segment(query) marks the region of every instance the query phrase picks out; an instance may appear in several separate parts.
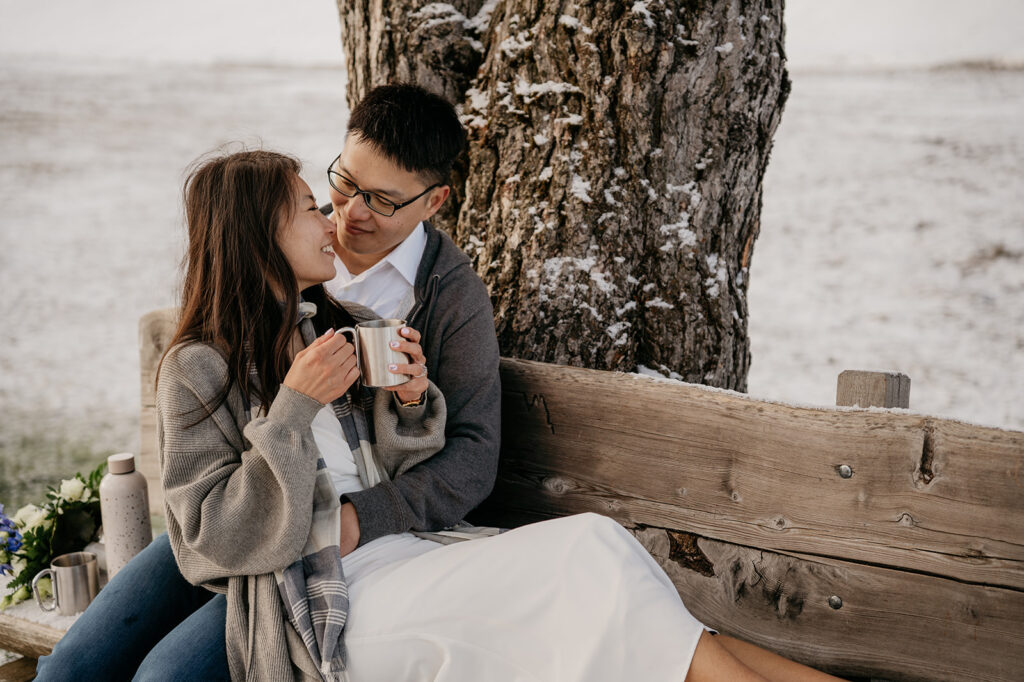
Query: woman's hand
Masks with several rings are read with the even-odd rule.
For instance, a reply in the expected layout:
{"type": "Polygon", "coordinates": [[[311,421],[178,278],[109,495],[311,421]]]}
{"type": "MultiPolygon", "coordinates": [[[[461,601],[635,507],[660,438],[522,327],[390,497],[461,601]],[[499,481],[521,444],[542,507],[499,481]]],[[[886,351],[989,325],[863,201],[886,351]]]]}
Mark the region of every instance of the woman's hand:
{"type": "Polygon", "coordinates": [[[396,374],[404,374],[414,377],[409,381],[400,385],[386,388],[386,390],[395,392],[399,400],[404,403],[418,400],[426,391],[428,386],[426,360],[419,342],[421,338],[419,331],[407,326],[401,328],[398,333],[405,339],[390,342],[391,349],[408,354],[412,362],[408,364],[394,364],[389,366],[389,371],[396,374]]]}
{"type": "Polygon", "coordinates": [[[295,355],[291,366],[282,383],[290,388],[306,395],[325,405],[343,395],[359,376],[353,344],[346,339],[345,334],[335,334],[334,330],[329,330],[307,347],[295,355]]]}

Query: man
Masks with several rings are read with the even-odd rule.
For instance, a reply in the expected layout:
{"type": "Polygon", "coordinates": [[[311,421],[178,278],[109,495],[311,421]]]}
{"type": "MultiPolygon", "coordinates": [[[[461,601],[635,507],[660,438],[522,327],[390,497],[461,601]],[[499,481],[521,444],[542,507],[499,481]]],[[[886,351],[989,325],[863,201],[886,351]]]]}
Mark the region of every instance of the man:
{"type": "Polygon", "coordinates": [[[465,132],[451,103],[414,85],[387,85],[373,89],[351,112],[344,147],[329,168],[330,196],[337,230],[334,246],[338,276],[325,286],[336,299],[359,302],[385,318],[404,318],[414,331],[405,335],[415,342],[418,331],[429,375],[444,394],[447,406],[446,444],[442,451],[389,482],[343,496],[342,531],[362,545],[384,535],[414,530],[439,530],[459,521],[491,492],[496,473],[500,425],[499,355],[489,294],[464,253],[428,222],[451,193],[447,181],[453,163],[465,144],[465,132]]]}

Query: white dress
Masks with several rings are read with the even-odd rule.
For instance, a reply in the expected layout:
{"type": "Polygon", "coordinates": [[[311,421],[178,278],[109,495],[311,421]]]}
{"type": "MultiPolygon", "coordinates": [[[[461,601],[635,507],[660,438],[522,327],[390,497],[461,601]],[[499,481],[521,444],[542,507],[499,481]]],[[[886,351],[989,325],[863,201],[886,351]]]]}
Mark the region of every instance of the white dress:
{"type": "MultiPolygon", "coordinates": [[[[350,614],[345,633],[351,682],[435,681],[440,682],[683,682],[703,627],[685,608],[669,578],[631,534],[614,521],[596,514],[583,514],[521,527],[493,537],[442,545],[406,533],[382,537],[364,545],[342,559],[350,596],[350,614]]],[[[313,433],[339,494],[361,489],[356,467],[333,412],[327,407],[313,421],[313,433]]]]}

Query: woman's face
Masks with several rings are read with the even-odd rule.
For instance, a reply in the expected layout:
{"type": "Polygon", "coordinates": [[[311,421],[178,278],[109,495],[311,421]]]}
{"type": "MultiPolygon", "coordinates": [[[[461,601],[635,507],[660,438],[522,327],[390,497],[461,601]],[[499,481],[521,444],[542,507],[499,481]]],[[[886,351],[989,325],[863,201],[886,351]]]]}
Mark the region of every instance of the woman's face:
{"type": "Polygon", "coordinates": [[[334,262],[335,255],[332,246],[335,234],[335,224],[320,212],[316,201],[307,183],[296,175],[293,185],[293,214],[290,221],[283,224],[279,229],[278,243],[295,275],[300,291],[314,285],[334,278],[336,273],[334,262]]]}

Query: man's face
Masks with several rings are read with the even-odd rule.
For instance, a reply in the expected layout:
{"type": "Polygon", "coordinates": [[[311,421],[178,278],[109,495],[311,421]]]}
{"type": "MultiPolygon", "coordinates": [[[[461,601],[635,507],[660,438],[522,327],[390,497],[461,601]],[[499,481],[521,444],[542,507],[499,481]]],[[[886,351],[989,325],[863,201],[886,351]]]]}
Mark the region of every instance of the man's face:
{"type": "MultiPolygon", "coordinates": [[[[449,187],[443,186],[431,190],[410,204],[399,209],[390,218],[371,210],[361,195],[347,197],[331,186],[330,193],[336,227],[335,251],[352,274],[357,274],[377,263],[407,238],[419,223],[435,214],[448,195],[449,187]]],[[[373,193],[396,204],[404,203],[424,191],[430,184],[417,174],[403,169],[382,155],[357,135],[349,135],[340,156],[331,169],[356,185],[361,190],[373,193]]]]}

